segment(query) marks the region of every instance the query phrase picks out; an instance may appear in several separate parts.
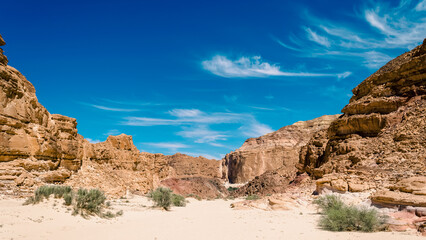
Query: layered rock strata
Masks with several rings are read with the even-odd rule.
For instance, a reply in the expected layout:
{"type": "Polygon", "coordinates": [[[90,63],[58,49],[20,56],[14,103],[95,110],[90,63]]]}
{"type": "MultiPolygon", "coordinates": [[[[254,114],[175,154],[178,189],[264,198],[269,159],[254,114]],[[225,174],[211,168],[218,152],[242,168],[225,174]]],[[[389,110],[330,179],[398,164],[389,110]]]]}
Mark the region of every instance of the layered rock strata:
{"type": "Polygon", "coordinates": [[[309,140],[317,131],[328,128],[331,122],[341,115],[326,115],[315,119],[307,121],[301,121],[297,122],[292,125],[286,126],[276,131],[257,138],[251,138],[246,140],[242,147],[226,155],[223,161],[223,176],[228,179],[232,183],[242,183],[247,182],[264,173],[270,171],[281,169],[280,171],[295,176],[296,170],[295,165],[299,159],[299,151],[302,146],[306,145],[309,140]]]}
{"type": "MultiPolygon", "coordinates": [[[[407,179],[426,176],[426,39],[423,44],[389,62],[355,88],[350,103],[343,108],[343,115],[331,123],[330,127],[315,134],[306,146],[301,149],[299,163],[296,167],[302,172],[306,172],[316,179],[318,192],[327,187],[336,191],[364,191],[370,189],[388,189],[388,197],[376,197],[377,201],[381,200],[396,203],[405,201],[407,193],[414,198],[426,199],[426,195],[423,191],[408,193],[393,187],[396,183],[407,179]],[[385,199],[395,198],[390,201],[385,199]]],[[[410,203],[414,204],[418,201],[410,203]]]]}
{"type": "MultiPolygon", "coordinates": [[[[12,193],[19,189],[20,193],[26,187],[31,187],[46,183],[64,183],[80,187],[98,187],[109,193],[116,195],[124,194],[128,191],[136,191],[145,192],[159,185],[161,180],[170,177],[198,176],[221,178],[221,161],[209,160],[202,157],[195,158],[181,154],[170,156],[159,154],[144,153],[137,150],[133,143],[132,137],[123,134],[118,136],[109,136],[105,142],[92,144],[77,133],[77,119],[57,114],[51,114],[38,102],[34,86],[18,71],[12,67],[7,65],[8,61],[0,48],[0,187],[3,193],[12,193]]],[[[6,44],[0,35],[0,47],[6,44]]]]}

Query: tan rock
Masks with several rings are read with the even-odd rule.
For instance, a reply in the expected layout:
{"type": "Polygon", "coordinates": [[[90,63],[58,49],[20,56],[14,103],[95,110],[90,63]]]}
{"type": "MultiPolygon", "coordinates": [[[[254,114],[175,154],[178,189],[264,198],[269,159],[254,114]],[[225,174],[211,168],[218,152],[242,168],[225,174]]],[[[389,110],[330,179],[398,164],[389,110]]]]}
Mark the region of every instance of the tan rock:
{"type": "Polygon", "coordinates": [[[390,187],[399,182],[393,189],[408,193],[425,194],[424,180],[426,169],[426,99],[426,39],[423,44],[408,52],[401,55],[388,63],[353,89],[353,96],[348,104],[342,110],[344,115],[332,122],[328,129],[317,132],[301,150],[299,162],[297,166],[299,171],[306,172],[317,179],[317,188],[338,188],[342,190],[347,189],[342,181],[336,182],[338,178],[347,182],[349,191],[364,191],[369,189],[390,187]],[[340,177],[333,179],[329,178],[330,173],[340,177]],[[352,179],[356,175],[356,180],[352,179]]]}
{"type": "Polygon", "coordinates": [[[417,195],[426,195],[426,176],[421,176],[419,177],[413,177],[401,180],[396,184],[389,189],[395,190],[398,190],[402,192],[411,193],[417,195]]]}
{"type": "MultiPolygon", "coordinates": [[[[170,156],[140,152],[133,143],[132,137],[124,134],[117,136],[109,136],[105,142],[91,144],[77,133],[77,119],[57,114],[51,114],[38,102],[34,86],[17,70],[7,65],[7,61],[1,49],[0,57],[0,189],[14,190],[19,191],[23,188],[41,184],[55,182],[64,183],[77,187],[95,187],[117,196],[128,193],[127,191],[144,193],[158,186],[162,179],[173,177],[193,176],[219,178],[223,177],[221,161],[211,160],[201,157],[195,158],[182,154],[170,156]]],[[[0,35],[0,46],[5,44],[0,35]]]]}
{"type": "Polygon", "coordinates": [[[246,140],[242,147],[226,155],[223,161],[224,176],[228,178],[231,183],[243,183],[249,181],[262,174],[269,171],[286,168],[288,172],[295,176],[296,170],[295,165],[298,161],[300,148],[307,143],[314,133],[322,129],[326,129],[332,121],[341,115],[326,115],[312,120],[296,122],[292,125],[286,126],[272,133],[267,134],[258,138],[251,138],[246,140]]]}
{"type": "Polygon", "coordinates": [[[426,207],[426,199],[424,196],[420,195],[416,195],[408,193],[400,192],[386,190],[382,190],[373,194],[371,197],[372,203],[378,205],[393,206],[398,205],[409,206],[422,207],[426,207]]]}

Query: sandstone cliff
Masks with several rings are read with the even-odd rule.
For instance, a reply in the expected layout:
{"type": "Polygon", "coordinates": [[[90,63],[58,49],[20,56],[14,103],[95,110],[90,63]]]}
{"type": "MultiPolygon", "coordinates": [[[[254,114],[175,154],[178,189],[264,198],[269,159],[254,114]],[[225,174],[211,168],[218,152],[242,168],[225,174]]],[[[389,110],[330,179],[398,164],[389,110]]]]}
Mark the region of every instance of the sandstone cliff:
{"type": "MultiPolygon", "coordinates": [[[[300,152],[300,161],[297,166],[300,171],[308,173],[317,179],[318,192],[323,188],[328,188],[338,191],[362,191],[370,189],[391,188],[399,181],[414,177],[426,177],[426,39],[423,44],[391,61],[365,80],[354,89],[350,103],[343,108],[344,115],[331,123],[330,127],[317,133],[300,152]]],[[[426,198],[424,190],[412,193],[426,198]]]]}
{"type": "MultiPolygon", "coordinates": [[[[38,102],[33,85],[18,71],[12,67],[7,65],[8,61],[0,48],[0,189],[7,193],[12,193],[20,187],[20,192],[27,187],[31,187],[46,183],[60,182],[76,186],[93,187],[98,187],[111,194],[120,195],[125,194],[127,190],[145,192],[159,185],[161,180],[170,177],[181,177],[196,176],[221,178],[221,161],[209,160],[202,157],[195,158],[181,154],[170,156],[159,154],[144,153],[137,150],[133,143],[132,137],[127,135],[109,136],[105,142],[92,144],[78,134],[76,119],[56,114],[51,114],[38,102]]],[[[0,46],[6,45],[0,35],[0,46]]]]}
{"type": "Polygon", "coordinates": [[[251,138],[246,140],[242,147],[226,155],[223,161],[223,176],[228,178],[230,183],[241,183],[249,181],[258,176],[268,171],[276,170],[280,168],[282,173],[286,173],[294,178],[296,171],[295,165],[298,161],[300,148],[306,144],[316,131],[328,128],[331,122],[341,115],[326,115],[315,119],[307,121],[301,121],[297,122],[292,125],[286,126],[276,131],[257,138],[251,138]]]}

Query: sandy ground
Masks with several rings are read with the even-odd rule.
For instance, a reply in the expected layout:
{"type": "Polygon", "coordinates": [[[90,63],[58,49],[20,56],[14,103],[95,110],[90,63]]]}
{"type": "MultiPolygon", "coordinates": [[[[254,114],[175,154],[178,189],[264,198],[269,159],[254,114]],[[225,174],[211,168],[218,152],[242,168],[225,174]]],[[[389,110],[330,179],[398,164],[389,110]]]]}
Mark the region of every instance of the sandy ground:
{"type": "Polygon", "coordinates": [[[110,220],[93,217],[87,220],[79,216],[72,216],[68,210],[62,204],[63,200],[49,200],[37,205],[22,206],[23,199],[0,198],[0,239],[77,239],[81,240],[86,239],[204,239],[236,240],[241,239],[328,239],[332,240],[363,239],[380,239],[393,240],[416,239],[426,239],[412,234],[384,232],[376,233],[337,233],[320,230],[316,226],[319,216],[314,209],[297,209],[286,211],[236,210],[229,207],[233,201],[218,200],[210,201],[201,201],[190,199],[188,205],[182,208],[175,207],[170,212],[149,208],[153,204],[144,197],[135,197],[130,199],[117,200],[111,203],[115,210],[124,210],[123,216],[110,220]]]}

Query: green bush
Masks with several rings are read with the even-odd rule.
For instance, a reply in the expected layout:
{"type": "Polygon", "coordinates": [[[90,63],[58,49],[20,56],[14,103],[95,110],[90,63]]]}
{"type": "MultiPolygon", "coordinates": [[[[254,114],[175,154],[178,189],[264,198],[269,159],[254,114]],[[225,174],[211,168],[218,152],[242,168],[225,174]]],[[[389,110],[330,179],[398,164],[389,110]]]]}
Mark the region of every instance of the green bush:
{"type": "Polygon", "coordinates": [[[84,215],[85,213],[92,214],[98,214],[100,213],[106,198],[103,192],[98,189],[91,189],[89,190],[81,188],[77,191],[77,193],[75,197],[75,209],[80,212],[80,214],[84,215]]]}
{"type": "Polygon", "coordinates": [[[182,207],[186,206],[185,196],[184,198],[183,196],[176,194],[172,194],[171,199],[171,201],[173,205],[178,207],[182,207]]]}
{"type": "Polygon", "coordinates": [[[88,215],[97,215],[101,217],[107,218],[111,218],[117,216],[121,216],[123,213],[122,209],[115,214],[109,211],[103,214],[103,209],[110,206],[109,202],[105,203],[106,198],[103,192],[97,189],[91,189],[89,190],[80,188],[77,192],[73,191],[71,187],[67,186],[50,185],[46,185],[40,187],[36,189],[33,196],[29,197],[25,202],[24,205],[31,204],[35,204],[44,200],[42,199],[48,198],[52,195],[57,198],[64,198],[64,205],[68,206],[72,205],[74,206],[73,215],[81,214],[84,218],[88,215]]]}
{"type": "Polygon", "coordinates": [[[258,195],[254,194],[252,195],[248,195],[246,198],[246,200],[256,200],[260,198],[258,195]]]}
{"type": "Polygon", "coordinates": [[[42,201],[46,198],[47,199],[51,196],[49,195],[54,195],[55,198],[61,198],[66,194],[68,194],[72,192],[72,188],[69,186],[49,185],[45,185],[36,189],[35,193],[34,191],[34,196],[28,198],[24,204],[26,205],[29,204],[34,204],[38,203],[42,201]]]}
{"type": "Polygon", "coordinates": [[[327,195],[322,197],[321,197],[314,201],[318,206],[321,210],[322,215],[320,219],[319,226],[325,230],[336,231],[355,231],[370,232],[377,231],[382,229],[386,220],[383,216],[382,216],[374,209],[363,208],[359,208],[355,206],[349,206],[344,203],[339,197],[332,195],[327,195]]]}
{"type": "Polygon", "coordinates": [[[64,204],[67,206],[70,206],[72,204],[73,200],[73,193],[71,192],[69,193],[65,193],[63,196],[64,200],[64,204]]]}
{"type": "Polygon", "coordinates": [[[164,208],[165,210],[169,210],[170,207],[172,202],[172,190],[167,188],[160,187],[150,192],[148,196],[154,201],[155,205],[155,206],[164,208]]]}
{"type": "Polygon", "coordinates": [[[226,189],[230,192],[232,192],[238,190],[238,188],[234,187],[229,187],[226,189]]]}

